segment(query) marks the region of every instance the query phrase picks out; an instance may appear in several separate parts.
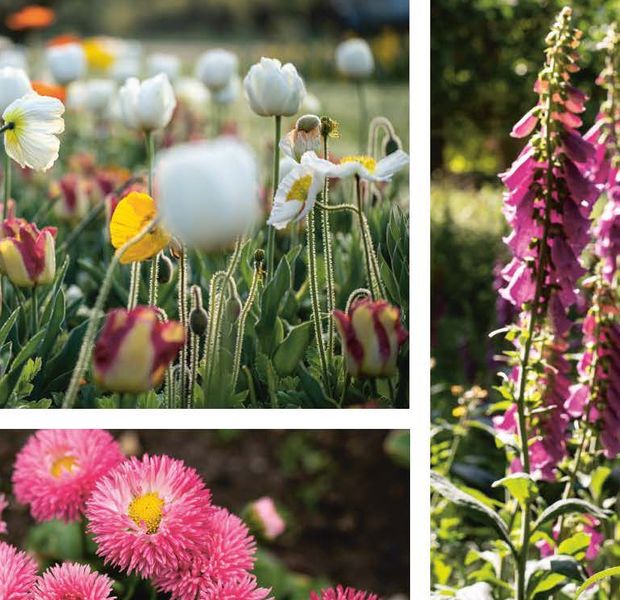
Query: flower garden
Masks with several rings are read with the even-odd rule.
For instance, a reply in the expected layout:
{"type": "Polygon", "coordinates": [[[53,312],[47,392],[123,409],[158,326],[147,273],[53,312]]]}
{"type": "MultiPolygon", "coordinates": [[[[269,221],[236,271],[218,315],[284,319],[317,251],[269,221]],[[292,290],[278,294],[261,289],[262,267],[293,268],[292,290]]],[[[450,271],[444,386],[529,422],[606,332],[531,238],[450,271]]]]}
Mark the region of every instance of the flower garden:
{"type": "Polygon", "coordinates": [[[190,60],[162,50],[146,53],[136,40],[98,36],[81,38],[66,30],[52,9],[28,5],[6,17],[6,27],[21,34],[24,44],[0,44],[0,107],[3,150],[0,258],[2,309],[0,317],[0,408],[147,408],[408,406],[408,315],[409,311],[407,129],[397,102],[383,115],[373,81],[378,68],[372,47],[360,37],[334,42],[328,69],[332,83],[317,83],[333,111],[292,63],[258,55],[245,62],[234,49],[205,44],[190,60]]]}

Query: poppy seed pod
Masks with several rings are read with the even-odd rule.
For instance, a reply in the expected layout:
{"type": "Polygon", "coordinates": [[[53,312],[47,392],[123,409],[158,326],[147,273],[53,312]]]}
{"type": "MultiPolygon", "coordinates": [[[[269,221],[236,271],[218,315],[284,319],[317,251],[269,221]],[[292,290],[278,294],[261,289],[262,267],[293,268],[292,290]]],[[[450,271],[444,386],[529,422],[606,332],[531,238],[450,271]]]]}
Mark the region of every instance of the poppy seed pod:
{"type": "Polygon", "coordinates": [[[347,313],[336,309],[333,314],[341,339],[348,373],[356,377],[388,377],[396,374],[396,362],[399,349],[408,337],[408,333],[402,326],[400,320],[400,310],[384,300],[373,301],[366,298],[353,302],[347,313]]]}
{"type": "Polygon", "coordinates": [[[319,150],[321,143],[321,120],[317,115],[308,114],[299,118],[296,123],[295,128],[282,138],[279,145],[284,154],[299,162],[304,153],[309,151],[316,152],[319,150]]]}
{"type": "Polygon", "coordinates": [[[160,322],[157,310],[153,307],[139,306],[132,310],[116,309],[108,313],[105,324],[95,346],[93,354],[93,370],[96,383],[107,390],[118,392],[139,393],[158,387],[163,380],[166,369],[185,342],[185,334],[183,326],[177,321],[160,322]]]}

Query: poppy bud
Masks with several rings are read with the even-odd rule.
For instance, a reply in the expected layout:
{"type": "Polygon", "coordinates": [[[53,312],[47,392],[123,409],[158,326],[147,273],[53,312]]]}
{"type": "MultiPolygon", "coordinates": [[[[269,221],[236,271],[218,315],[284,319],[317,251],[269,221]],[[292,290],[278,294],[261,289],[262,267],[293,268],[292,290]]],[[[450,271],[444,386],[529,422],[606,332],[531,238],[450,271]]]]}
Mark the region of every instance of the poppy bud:
{"type": "Polygon", "coordinates": [[[56,268],[55,251],[55,242],[56,228],[46,227],[40,230],[33,223],[29,223],[23,219],[10,219],[3,222],[0,232],[0,272],[7,276],[15,286],[30,288],[36,285],[44,285],[51,284],[54,280],[56,268]]]}
{"type": "Polygon", "coordinates": [[[158,282],[161,284],[165,284],[169,283],[172,279],[173,271],[173,266],[172,262],[169,257],[163,254],[159,255],[158,276],[158,282]]]}
{"type": "Polygon", "coordinates": [[[402,326],[400,322],[400,310],[384,300],[373,301],[367,298],[353,302],[347,313],[337,310],[333,312],[341,339],[348,373],[356,377],[388,377],[396,374],[396,364],[399,348],[407,338],[408,333],[402,326]]]}
{"type": "Polygon", "coordinates": [[[132,310],[116,309],[108,313],[105,324],[95,346],[93,357],[94,377],[97,384],[108,390],[118,392],[139,393],[158,387],[163,380],[166,369],[171,361],[175,358],[185,341],[184,327],[177,321],[160,322],[156,308],[139,306],[132,310]]]}
{"type": "Polygon", "coordinates": [[[196,335],[201,336],[205,334],[208,324],[208,315],[205,309],[201,306],[193,309],[190,313],[190,328],[192,332],[196,335]]]}

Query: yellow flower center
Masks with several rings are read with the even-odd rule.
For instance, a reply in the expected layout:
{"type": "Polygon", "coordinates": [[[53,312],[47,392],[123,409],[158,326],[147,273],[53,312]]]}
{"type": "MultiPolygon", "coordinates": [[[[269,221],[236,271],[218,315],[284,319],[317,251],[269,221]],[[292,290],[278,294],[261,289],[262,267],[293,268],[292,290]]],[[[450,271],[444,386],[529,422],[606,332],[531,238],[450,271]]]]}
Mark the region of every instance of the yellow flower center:
{"type": "Polygon", "coordinates": [[[164,500],[155,492],[150,492],[135,498],[130,504],[128,510],[128,516],[139,526],[146,526],[146,533],[153,534],[157,532],[163,515],[164,500]]]}
{"type": "Polygon", "coordinates": [[[54,478],[60,478],[64,472],[68,473],[72,473],[74,469],[78,467],[78,461],[74,456],[66,455],[61,457],[54,461],[51,467],[50,472],[54,478]]]}
{"type": "Polygon", "coordinates": [[[5,124],[12,124],[11,128],[5,131],[4,135],[8,142],[14,144],[17,142],[26,123],[26,118],[22,109],[15,109],[14,110],[6,114],[4,120],[5,124]]]}
{"type": "Polygon", "coordinates": [[[366,155],[351,155],[341,158],[340,163],[353,162],[357,162],[361,164],[366,170],[372,173],[376,170],[376,160],[370,156],[366,155]]]}
{"type": "Polygon", "coordinates": [[[296,201],[305,202],[307,198],[310,186],[312,182],[312,175],[305,175],[295,181],[291,187],[286,197],[286,201],[294,200],[296,201]]]}

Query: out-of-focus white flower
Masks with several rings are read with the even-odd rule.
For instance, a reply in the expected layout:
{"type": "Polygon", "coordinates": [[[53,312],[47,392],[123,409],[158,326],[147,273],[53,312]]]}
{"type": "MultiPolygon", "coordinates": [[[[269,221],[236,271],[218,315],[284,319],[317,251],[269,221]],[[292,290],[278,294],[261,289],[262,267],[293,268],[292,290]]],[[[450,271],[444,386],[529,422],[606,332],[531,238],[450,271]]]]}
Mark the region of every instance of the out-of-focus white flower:
{"type": "Polygon", "coordinates": [[[306,94],[302,103],[302,110],[308,113],[318,114],[321,110],[321,103],[317,96],[306,91],[306,94]]]}
{"type": "Polygon", "coordinates": [[[60,144],[57,135],[64,131],[64,121],[62,117],[65,109],[63,103],[56,98],[41,96],[32,92],[12,102],[4,111],[2,117],[5,123],[12,127],[4,132],[4,142],[6,151],[10,157],[23,167],[29,167],[38,171],[46,171],[52,166],[58,157],[60,144]]]}
{"type": "Polygon", "coordinates": [[[308,152],[303,155],[300,163],[287,174],[279,184],[274,199],[270,216],[267,223],[278,229],[283,229],[291,222],[296,222],[301,220],[313,209],[318,193],[322,190],[326,175],[330,167],[331,163],[320,158],[313,152],[308,152]]]}
{"type": "Polygon", "coordinates": [[[118,83],[122,84],[131,77],[139,77],[141,65],[139,57],[129,56],[124,56],[117,59],[114,63],[111,69],[110,74],[118,83]]]}
{"type": "Polygon", "coordinates": [[[86,82],[85,93],[85,106],[90,112],[101,114],[107,113],[108,109],[116,90],[116,83],[110,79],[91,79],[86,82]]]}
{"type": "Polygon", "coordinates": [[[119,100],[122,119],[125,125],[132,129],[147,132],[158,130],[167,126],[171,119],[176,105],[176,99],[174,91],[167,76],[162,73],[141,82],[135,78],[128,79],[119,91],[119,100]]]}
{"type": "Polygon", "coordinates": [[[303,116],[298,119],[294,128],[280,140],[279,145],[284,154],[299,162],[304,153],[311,151],[315,152],[319,150],[321,143],[321,123],[320,118],[316,115],[309,114],[303,116]]]}
{"type": "Polygon", "coordinates": [[[15,47],[13,47],[0,51],[0,68],[5,67],[11,67],[20,69],[27,71],[28,69],[27,60],[25,51],[15,47]]]}
{"type": "Polygon", "coordinates": [[[233,76],[225,87],[211,93],[211,98],[213,102],[219,105],[228,105],[234,103],[239,96],[241,89],[241,82],[239,76],[233,76]]]}
{"type": "Polygon", "coordinates": [[[165,74],[171,82],[175,81],[180,72],[181,66],[180,59],[175,55],[167,53],[152,53],[147,60],[147,73],[149,77],[153,77],[161,73],[165,74]]]}
{"type": "Polygon", "coordinates": [[[248,72],[244,80],[244,89],[251,108],[255,113],[261,116],[292,116],[298,112],[305,94],[305,86],[294,65],[288,63],[283,66],[279,60],[262,57],[259,63],[254,64],[248,72]]]}
{"type": "Polygon", "coordinates": [[[66,103],[67,108],[73,111],[85,110],[87,105],[88,86],[86,82],[82,81],[75,81],[67,86],[66,103]]]}
{"type": "Polygon", "coordinates": [[[196,65],[196,76],[213,92],[225,88],[236,73],[238,68],[238,60],[236,55],[229,51],[222,49],[212,49],[202,54],[199,58],[196,65]]]}
{"type": "Polygon", "coordinates": [[[46,58],[47,64],[56,82],[61,85],[66,85],[82,77],[85,73],[87,64],[85,53],[80,43],[68,43],[67,44],[55,45],[46,49],[46,58]]]}
{"type": "Polygon", "coordinates": [[[210,141],[184,144],[172,148],[161,153],[156,162],[156,187],[158,191],[158,209],[164,228],[186,245],[208,251],[222,248],[231,244],[237,237],[247,233],[255,224],[260,215],[258,195],[258,170],[255,156],[248,146],[231,137],[222,137],[210,141]]]}
{"type": "Polygon", "coordinates": [[[0,111],[4,111],[13,101],[32,91],[32,87],[29,79],[25,72],[21,69],[12,67],[4,67],[0,69],[0,111]]]}
{"type": "Polygon", "coordinates": [[[193,77],[180,77],[174,84],[176,96],[179,102],[187,107],[192,111],[196,113],[203,113],[210,99],[210,93],[203,83],[199,80],[193,77]]]}
{"type": "Polygon", "coordinates": [[[382,182],[389,181],[395,173],[409,164],[409,155],[405,152],[401,150],[397,150],[378,161],[376,161],[373,157],[365,155],[354,155],[342,157],[339,164],[335,165],[330,163],[331,167],[328,171],[328,176],[342,179],[356,175],[363,179],[374,182],[382,182]]]}
{"type": "Polygon", "coordinates": [[[371,75],[374,69],[374,58],[370,46],[364,39],[358,38],[354,38],[345,41],[338,45],[335,56],[336,60],[336,65],[339,72],[347,77],[358,79],[365,78],[371,75]]]}
{"type": "Polygon", "coordinates": [[[456,597],[457,600],[493,600],[492,588],[487,582],[479,582],[477,583],[463,588],[457,592],[456,597]]]}

